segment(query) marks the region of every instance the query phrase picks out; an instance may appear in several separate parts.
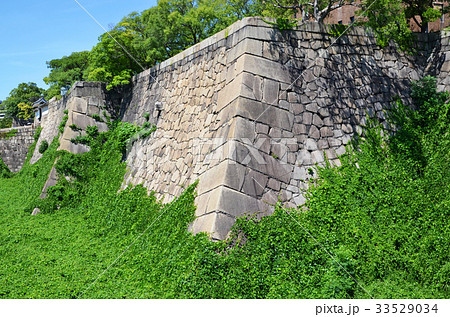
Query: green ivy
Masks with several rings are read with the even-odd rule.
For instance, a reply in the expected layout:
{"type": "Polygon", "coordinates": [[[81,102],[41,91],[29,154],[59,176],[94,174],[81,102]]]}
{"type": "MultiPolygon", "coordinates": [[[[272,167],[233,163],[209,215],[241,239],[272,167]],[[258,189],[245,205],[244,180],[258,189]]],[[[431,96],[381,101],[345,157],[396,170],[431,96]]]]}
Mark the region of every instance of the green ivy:
{"type": "Polygon", "coordinates": [[[0,178],[8,178],[12,176],[12,174],[7,166],[3,161],[1,157],[0,158],[0,178]]]}

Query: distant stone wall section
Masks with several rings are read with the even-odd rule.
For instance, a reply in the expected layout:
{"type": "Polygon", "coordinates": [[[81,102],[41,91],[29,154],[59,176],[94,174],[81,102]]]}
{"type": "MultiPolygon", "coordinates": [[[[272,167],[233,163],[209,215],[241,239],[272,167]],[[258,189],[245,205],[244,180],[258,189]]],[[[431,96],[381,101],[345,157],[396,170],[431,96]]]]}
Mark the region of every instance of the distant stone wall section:
{"type": "Polygon", "coordinates": [[[432,53],[427,57],[427,61],[425,69],[425,74],[433,76],[437,78],[438,86],[438,90],[441,91],[450,90],[450,31],[443,31],[439,34],[429,34],[429,39],[428,50],[432,53]]]}
{"type": "Polygon", "coordinates": [[[66,107],[68,119],[63,132],[60,138],[60,145],[58,150],[64,150],[76,154],[88,152],[90,147],[82,144],[76,144],[70,141],[78,136],[86,135],[86,128],[90,126],[97,126],[99,132],[104,132],[108,130],[107,123],[107,117],[111,116],[108,105],[107,98],[106,84],[98,82],[77,82],[72,87],[69,97],[67,98],[66,107]],[[70,128],[73,124],[77,130],[70,128]],[[100,119],[100,121],[96,120],[95,118],[100,119]]]}
{"type": "MultiPolygon", "coordinates": [[[[49,101],[48,114],[43,117],[40,124],[42,129],[37,145],[30,162],[32,164],[36,163],[42,156],[38,150],[40,143],[46,140],[49,144],[60,134],[59,127],[65,115],[64,111],[67,112],[68,119],[64,130],[59,139],[60,145],[58,150],[65,150],[74,153],[83,153],[88,151],[88,147],[81,144],[75,144],[69,141],[79,135],[84,135],[87,126],[98,126],[100,132],[107,131],[106,118],[104,118],[103,111],[105,111],[108,116],[111,115],[111,109],[112,105],[107,96],[106,84],[98,82],[76,82],[71,88],[69,94],[60,100],[53,99],[49,101]],[[98,114],[104,122],[97,122],[91,117],[98,114]],[[74,124],[81,129],[76,132],[69,127],[74,124]]],[[[35,125],[39,124],[35,119],[35,125]]]]}
{"type": "Polygon", "coordinates": [[[37,127],[39,124],[42,128],[37,144],[32,157],[29,164],[34,164],[43,156],[39,151],[39,146],[44,140],[51,144],[54,138],[58,136],[59,130],[59,125],[61,122],[64,115],[63,111],[65,110],[66,106],[64,98],[60,100],[56,100],[56,98],[54,98],[49,101],[48,110],[47,114],[43,116],[40,123],[36,117],[34,123],[37,127]]]}
{"type": "Polygon", "coordinates": [[[21,170],[26,159],[28,152],[29,147],[33,144],[34,140],[33,136],[34,134],[34,130],[30,125],[25,127],[20,127],[9,129],[1,129],[0,134],[7,133],[12,130],[17,130],[17,133],[13,136],[9,138],[0,138],[0,155],[5,164],[7,165],[11,172],[17,172],[21,170]]]}

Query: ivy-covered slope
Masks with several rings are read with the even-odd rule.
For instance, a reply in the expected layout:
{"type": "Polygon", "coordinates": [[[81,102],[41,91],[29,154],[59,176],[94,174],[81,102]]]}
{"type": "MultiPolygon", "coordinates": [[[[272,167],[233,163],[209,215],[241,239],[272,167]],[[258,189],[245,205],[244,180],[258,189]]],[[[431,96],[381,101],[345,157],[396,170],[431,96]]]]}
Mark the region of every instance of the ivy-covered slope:
{"type": "Polygon", "coordinates": [[[446,103],[447,95],[436,93],[434,79],[428,78],[414,86],[414,99],[419,111],[411,112],[400,103],[392,113],[393,123],[401,127],[395,135],[389,135],[374,124],[366,130],[364,139],[360,139],[342,158],[342,166],[319,168],[319,177],[311,186],[306,205],[298,210],[287,210],[278,205],[274,214],[260,220],[245,218],[238,220],[228,241],[213,244],[204,233],[193,237],[187,230],[194,217],[195,186],[189,187],[176,201],[163,206],[141,186],[119,192],[126,165],[121,161],[124,142],[138,129],[126,123],[111,123],[109,132],[98,134],[94,128],[84,141],[90,144],[92,151],[81,155],[56,152],[57,142],[51,144],[39,162],[33,166],[26,164],[21,172],[8,179],[0,179],[0,298],[366,298],[370,296],[377,298],[449,297],[450,265],[450,216],[449,107],[446,103]],[[63,176],[44,201],[37,199],[53,163],[58,156],[57,171],[63,176]],[[37,216],[29,216],[36,205],[43,211],[37,216]]]}

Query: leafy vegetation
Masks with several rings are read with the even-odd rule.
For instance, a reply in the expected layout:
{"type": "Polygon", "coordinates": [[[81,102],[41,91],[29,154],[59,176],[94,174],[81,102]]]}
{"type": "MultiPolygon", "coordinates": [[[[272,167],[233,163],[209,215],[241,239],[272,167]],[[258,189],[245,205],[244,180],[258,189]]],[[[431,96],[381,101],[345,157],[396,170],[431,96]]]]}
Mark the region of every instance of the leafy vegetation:
{"type": "Polygon", "coordinates": [[[69,119],[68,112],[67,110],[64,110],[64,115],[60,124],[58,128],[60,133],[63,133],[68,120],[69,119]]]}
{"type": "Polygon", "coordinates": [[[4,117],[6,118],[0,119],[0,129],[10,128],[12,125],[12,118],[8,118],[4,117]]]}
{"type": "Polygon", "coordinates": [[[141,186],[119,191],[125,172],[122,155],[127,143],[141,129],[128,123],[111,122],[109,132],[99,133],[89,132],[90,152],[76,155],[57,151],[58,141],[54,140],[36,165],[25,164],[24,169],[12,178],[0,180],[0,207],[2,214],[0,236],[0,297],[5,298],[368,298],[448,298],[450,275],[450,207],[449,114],[448,95],[436,92],[435,79],[427,78],[413,86],[414,111],[398,102],[391,113],[391,123],[399,128],[395,134],[386,132],[374,121],[370,121],[363,138],[356,140],[341,159],[342,166],[317,168],[319,177],[311,185],[306,204],[298,209],[286,209],[278,203],[273,215],[263,218],[245,217],[238,220],[228,241],[212,243],[204,233],[194,236],[186,230],[194,218],[195,183],[173,202],[164,206],[141,186]],[[56,168],[60,176],[58,184],[50,189],[45,200],[37,198],[57,157],[56,168]],[[43,212],[37,216],[29,216],[36,206],[43,212]]]}
{"type": "Polygon", "coordinates": [[[45,83],[51,85],[47,92],[47,98],[51,98],[60,95],[62,87],[70,85],[77,81],[87,80],[87,70],[89,63],[90,51],[84,51],[82,52],[75,52],[68,56],[65,56],[60,59],[55,59],[47,62],[47,67],[51,70],[48,76],[43,79],[45,83]]]}
{"type": "Polygon", "coordinates": [[[322,23],[324,23],[332,11],[350,5],[360,5],[356,0],[317,0],[313,2],[306,0],[269,0],[267,1],[256,1],[260,3],[261,9],[266,15],[263,16],[271,16],[283,20],[293,20],[306,21],[313,20],[322,23]]]}
{"type": "Polygon", "coordinates": [[[7,116],[15,118],[19,118],[20,111],[25,115],[30,113],[30,109],[31,104],[38,100],[44,94],[45,90],[37,86],[36,83],[20,83],[17,88],[13,89],[10,93],[9,97],[2,103],[6,108],[7,116]],[[24,107],[23,109],[19,108],[19,103],[24,107]],[[27,108],[23,106],[28,106],[28,110],[27,108]]]}
{"type": "Polygon", "coordinates": [[[21,119],[27,120],[31,118],[33,114],[33,109],[31,105],[21,102],[23,103],[19,103],[17,106],[19,109],[18,118],[23,118],[21,119]]]}
{"type": "Polygon", "coordinates": [[[434,8],[433,1],[423,0],[365,0],[361,1],[347,0],[320,0],[312,2],[308,0],[269,0],[267,1],[260,1],[260,13],[264,16],[274,17],[277,21],[276,25],[280,25],[284,28],[294,25],[298,21],[308,21],[312,20],[324,23],[333,10],[349,5],[358,8],[357,14],[361,18],[356,20],[357,24],[369,27],[374,31],[377,37],[379,45],[385,46],[392,40],[396,42],[402,50],[410,50],[414,39],[411,30],[411,26],[417,26],[423,34],[428,31],[428,23],[437,20],[443,14],[448,12],[449,7],[446,2],[441,10],[434,8]]]}
{"type": "Polygon", "coordinates": [[[12,175],[9,169],[3,161],[1,157],[0,158],[0,178],[8,178],[12,175]]]}
{"type": "Polygon", "coordinates": [[[49,145],[47,141],[45,140],[43,140],[40,145],[38,150],[40,154],[41,153],[42,154],[48,149],[49,145]]]}
{"type": "Polygon", "coordinates": [[[38,126],[35,131],[33,136],[35,143],[37,142],[41,134],[42,130],[42,126],[38,126]]]}

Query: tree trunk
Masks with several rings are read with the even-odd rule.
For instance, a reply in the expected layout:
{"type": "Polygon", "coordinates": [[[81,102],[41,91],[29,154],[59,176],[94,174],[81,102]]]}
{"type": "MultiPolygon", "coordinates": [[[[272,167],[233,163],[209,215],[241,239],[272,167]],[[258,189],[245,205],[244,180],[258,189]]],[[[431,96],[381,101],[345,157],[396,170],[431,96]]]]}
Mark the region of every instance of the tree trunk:
{"type": "MultiPolygon", "coordinates": [[[[421,33],[428,33],[428,23],[422,22],[421,27],[421,33]]],[[[422,20],[423,22],[423,17],[422,20]]]]}

